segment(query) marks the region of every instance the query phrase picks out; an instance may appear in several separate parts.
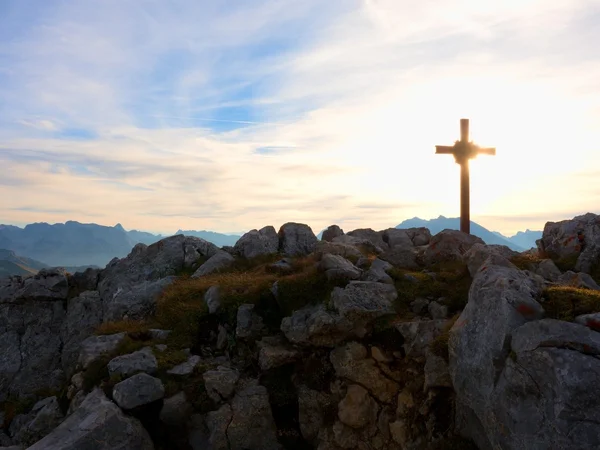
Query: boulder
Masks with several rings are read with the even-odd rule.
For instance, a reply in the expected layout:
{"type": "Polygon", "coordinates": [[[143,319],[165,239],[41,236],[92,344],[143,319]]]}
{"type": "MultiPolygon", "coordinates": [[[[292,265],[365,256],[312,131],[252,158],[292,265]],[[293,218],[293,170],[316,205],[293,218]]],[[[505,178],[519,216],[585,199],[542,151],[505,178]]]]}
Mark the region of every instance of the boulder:
{"type": "Polygon", "coordinates": [[[449,372],[448,363],[441,357],[429,351],[426,351],[426,361],[424,369],[424,390],[428,390],[432,388],[452,388],[452,381],[449,372]]]}
{"type": "Polygon", "coordinates": [[[591,273],[600,263],[600,216],[590,213],[559,222],[549,222],[545,225],[542,237],[537,243],[539,251],[557,262],[579,272],[591,273]]]}
{"type": "Polygon", "coordinates": [[[5,303],[22,303],[26,301],[46,302],[63,301],[68,298],[69,284],[67,274],[63,268],[51,268],[49,269],[42,269],[36,274],[32,276],[24,278],[19,276],[9,277],[0,282],[0,304],[5,303]]]}
{"type": "Polygon", "coordinates": [[[110,335],[103,335],[97,336],[93,335],[85,339],[81,344],[79,356],[78,360],[78,364],[82,369],[86,369],[89,365],[103,356],[111,353],[116,350],[126,337],[126,333],[123,332],[110,335]]]}
{"type": "Polygon", "coordinates": [[[300,352],[292,347],[280,336],[273,336],[271,337],[265,337],[258,341],[257,344],[259,350],[259,354],[258,358],[260,367],[263,372],[286,364],[292,363],[300,357],[300,352]]]}
{"type": "Polygon", "coordinates": [[[501,264],[508,266],[514,266],[508,261],[512,258],[518,255],[518,253],[503,245],[488,245],[481,243],[475,243],[464,255],[463,259],[466,263],[470,274],[473,277],[481,267],[483,267],[484,263],[488,258],[493,257],[493,261],[496,265],[501,264]]]}
{"type": "Polygon", "coordinates": [[[230,445],[227,433],[228,427],[233,417],[233,413],[230,404],[225,404],[215,411],[212,411],[208,413],[205,420],[207,431],[207,436],[204,438],[197,436],[201,439],[196,438],[198,444],[193,446],[193,450],[225,450],[234,449],[230,445]]]}
{"type": "Polygon", "coordinates": [[[204,301],[208,309],[208,314],[215,314],[221,307],[221,289],[217,286],[210,286],[204,295],[204,301]]]}
{"type": "Polygon", "coordinates": [[[222,271],[230,267],[235,261],[234,257],[228,253],[224,251],[219,251],[212,256],[204,263],[200,266],[192,276],[192,278],[197,278],[222,271]]]}
{"type": "Polygon", "coordinates": [[[403,229],[390,228],[383,231],[382,236],[382,240],[388,245],[391,250],[396,247],[409,248],[415,247],[411,239],[408,234],[407,230],[403,229]]]}
{"type": "Polygon", "coordinates": [[[526,272],[514,268],[490,265],[485,262],[486,267],[479,270],[474,279],[469,292],[469,300],[459,319],[455,322],[450,332],[448,347],[450,358],[449,368],[453,386],[457,395],[457,415],[467,419],[461,421],[463,428],[459,430],[462,434],[471,438],[482,449],[490,446],[489,440],[494,433],[490,430],[495,419],[489,414],[493,409],[494,400],[492,394],[511,351],[510,344],[514,330],[531,320],[540,319],[544,313],[542,306],[536,300],[541,294],[539,284],[528,276],[526,272]]]}
{"type": "Polygon", "coordinates": [[[378,415],[379,407],[376,401],[371,397],[366,389],[361,386],[352,384],[348,387],[346,395],[339,404],[338,409],[338,417],[342,423],[353,428],[359,429],[376,422],[378,415]]]}
{"type": "Polygon", "coordinates": [[[346,280],[346,281],[359,279],[362,275],[362,271],[356,267],[348,260],[341,256],[329,254],[323,255],[318,267],[321,271],[325,272],[328,280],[346,280]]]}
{"type": "Polygon", "coordinates": [[[419,260],[419,250],[413,247],[406,247],[399,245],[379,255],[382,260],[386,261],[396,267],[414,270],[420,269],[419,260]]]}
{"type": "Polygon", "coordinates": [[[171,427],[184,427],[189,418],[193,412],[193,408],[191,404],[187,399],[185,393],[182,391],[164,400],[163,406],[160,413],[160,418],[161,422],[171,427]]]}
{"type": "Polygon", "coordinates": [[[240,375],[238,371],[224,366],[218,366],[216,370],[212,370],[206,371],[203,375],[204,382],[206,391],[209,397],[214,401],[218,403],[228,400],[233,394],[240,375]]]}
{"type": "Polygon", "coordinates": [[[309,442],[314,442],[318,436],[319,432],[322,428],[328,411],[332,410],[332,399],[330,395],[324,392],[311,389],[304,385],[300,385],[297,389],[298,394],[299,416],[299,424],[301,433],[304,439],[309,442]]]}
{"type": "Polygon", "coordinates": [[[290,342],[298,345],[324,347],[333,347],[346,339],[353,334],[353,327],[352,323],[340,316],[337,312],[327,310],[324,304],[310,305],[296,311],[289,317],[282,319],[281,326],[281,330],[290,342]]]}
{"type": "Polygon", "coordinates": [[[78,296],[69,300],[67,304],[67,313],[61,327],[60,335],[63,345],[61,355],[62,368],[65,373],[66,377],[71,377],[75,371],[82,341],[89,337],[102,322],[103,316],[102,305],[100,296],[97,291],[85,291],[78,296]]]}
{"type": "Polygon", "coordinates": [[[10,433],[12,437],[13,443],[26,446],[29,446],[41,439],[57,427],[63,421],[64,416],[60,408],[56,397],[49,397],[36,403],[28,414],[16,416],[13,420],[10,427],[10,433]]]}
{"type": "Polygon", "coordinates": [[[77,272],[69,276],[68,278],[70,289],[74,290],[75,292],[79,293],[87,291],[96,291],[99,279],[99,275],[102,269],[88,268],[82,272],[77,272]]]}
{"type": "Polygon", "coordinates": [[[348,232],[347,235],[348,236],[358,239],[358,240],[370,242],[373,246],[381,249],[384,251],[390,248],[383,238],[384,232],[382,231],[375,231],[369,228],[363,229],[358,229],[348,232]]]}
{"type": "Polygon", "coordinates": [[[282,253],[288,256],[298,256],[307,255],[315,251],[318,240],[309,226],[304,224],[290,222],[283,225],[280,229],[278,234],[279,238],[279,248],[282,253]]]}
{"type": "Polygon", "coordinates": [[[254,258],[258,256],[277,253],[279,246],[279,238],[275,229],[273,226],[267,226],[259,230],[254,229],[244,234],[236,243],[234,247],[234,252],[239,255],[245,258],[254,258]]]}
{"type": "Polygon", "coordinates": [[[330,242],[336,237],[344,235],[344,233],[342,229],[337,225],[331,225],[325,230],[323,232],[321,240],[324,241],[330,242]]]}
{"type": "Polygon", "coordinates": [[[230,448],[234,450],[281,450],[282,448],[277,439],[277,432],[270,405],[268,392],[264,386],[256,385],[250,385],[236,394],[231,402],[232,417],[227,429],[227,436],[230,448]]]}
{"type": "Polygon", "coordinates": [[[150,347],[146,347],[142,349],[129,354],[118,356],[112,359],[108,364],[109,375],[111,376],[116,374],[125,377],[141,372],[152,374],[156,372],[158,368],[158,363],[150,347]]]}
{"type": "Polygon", "coordinates": [[[403,347],[405,352],[406,357],[417,358],[425,355],[426,352],[433,340],[442,333],[448,321],[443,320],[422,320],[397,323],[396,328],[404,338],[404,343],[403,347]]]}
{"type": "Polygon", "coordinates": [[[123,409],[128,410],[154,402],[163,398],[165,391],[162,381],[145,373],[139,373],[127,379],[116,384],[113,389],[113,400],[123,409]]]}
{"type": "Polygon", "coordinates": [[[251,304],[243,304],[238,309],[237,314],[236,337],[244,339],[249,338],[255,338],[261,335],[264,328],[263,319],[258,314],[254,313],[254,309],[255,305],[251,304]]]}
{"type": "Polygon", "coordinates": [[[600,290],[600,286],[596,282],[589,274],[582,272],[576,273],[572,271],[568,271],[561,275],[560,275],[556,281],[557,284],[567,286],[578,288],[582,288],[594,290],[600,290]]]}
{"type": "Polygon", "coordinates": [[[199,355],[191,355],[186,362],[180,364],[167,371],[168,375],[185,376],[192,374],[196,366],[200,363],[201,359],[199,355]]]}
{"type": "Polygon", "coordinates": [[[394,284],[393,279],[386,273],[394,267],[391,264],[378,258],[376,258],[371,264],[368,271],[363,274],[362,280],[367,281],[390,284],[394,284]]]}
{"type": "Polygon", "coordinates": [[[431,317],[435,320],[446,319],[448,315],[448,307],[439,303],[435,301],[433,301],[428,304],[428,311],[431,317]]]}
{"type": "Polygon", "coordinates": [[[180,235],[176,235],[161,240],[149,246],[142,244],[137,244],[126,258],[112,260],[101,273],[99,279],[98,287],[104,306],[104,321],[119,320],[126,316],[132,319],[142,319],[153,312],[157,297],[167,285],[174,281],[173,276],[188,268],[196,269],[199,257],[210,257],[219,252],[218,248],[213,244],[199,238],[180,235]]]}
{"type": "Polygon", "coordinates": [[[363,256],[361,252],[358,248],[353,245],[339,242],[335,242],[319,241],[315,249],[315,252],[320,259],[324,255],[328,254],[341,256],[345,258],[353,258],[357,259],[363,256]]]}
{"type": "Polygon", "coordinates": [[[373,359],[369,358],[367,348],[360,344],[355,342],[350,342],[331,351],[330,356],[330,360],[338,377],[347,379],[363,387],[380,402],[391,403],[398,393],[399,385],[393,381],[377,367],[376,363],[373,359]]]}
{"type": "Polygon", "coordinates": [[[429,266],[438,263],[446,263],[450,262],[463,261],[464,256],[471,247],[477,243],[485,245],[485,243],[478,237],[455,230],[445,229],[432,237],[428,246],[423,255],[425,264],[429,266]]]}
{"type": "Polygon", "coordinates": [[[140,422],[133,418],[124,415],[119,408],[104,395],[101,390],[96,389],[86,397],[80,406],[63,422],[48,435],[31,446],[28,450],[77,450],[87,448],[98,450],[153,450],[154,446],[150,437],[140,422]]]}
{"type": "Polygon", "coordinates": [[[338,244],[342,244],[351,246],[357,248],[359,248],[365,251],[376,254],[380,254],[387,250],[388,248],[387,244],[383,247],[376,245],[368,239],[367,239],[346,234],[346,235],[339,236],[333,239],[331,243],[338,244]]]}

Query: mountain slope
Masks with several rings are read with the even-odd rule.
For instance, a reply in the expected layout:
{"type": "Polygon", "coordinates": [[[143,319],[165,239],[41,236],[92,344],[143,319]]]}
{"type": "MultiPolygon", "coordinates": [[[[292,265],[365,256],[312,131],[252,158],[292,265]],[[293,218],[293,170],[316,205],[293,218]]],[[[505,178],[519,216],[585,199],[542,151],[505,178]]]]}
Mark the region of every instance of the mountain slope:
{"type": "MultiPolygon", "coordinates": [[[[460,218],[447,218],[443,216],[439,216],[438,218],[429,220],[421,219],[417,217],[404,221],[395,227],[398,228],[426,227],[434,235],[445,229],[449,229],[460,230],[460,218]]],[[[487,244],[505,245],[514,250],[520,252],[526,250],[523,246],[519,245],[496,232],[492,232],[483,227],[475,222],[471,221],[471,234],[479,237],[487,244]]]]}
{"type": "Polygon", "coordinates": [[[534,247],[536,247],[536,240],[541,239],[543,232],[541,231],[535,231],[527,229],[525,232],[521,231],[518,232],[513,236],[509,238],[511,241],[520,246],[527,249],[534,247]]]}
{"type": "Polygon", "coordinates": [[[7,276],[15,275],[26,276],[35,274],[39,270],[48,266],[41,262],[30,258],[18,256],[14,251],[6,249],[0,249],[0,278],[7,276]]]}

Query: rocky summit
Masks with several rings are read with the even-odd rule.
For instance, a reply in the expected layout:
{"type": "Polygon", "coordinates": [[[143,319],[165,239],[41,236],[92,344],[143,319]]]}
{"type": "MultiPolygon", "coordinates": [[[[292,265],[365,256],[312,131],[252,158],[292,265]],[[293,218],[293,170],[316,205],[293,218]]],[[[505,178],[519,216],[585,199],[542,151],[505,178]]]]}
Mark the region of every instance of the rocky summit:
{"type": "Polygon", "coordinates": [[[432,235],[427,228],[345,231],[332,224],[319,241],[308,225],[287,222],[278,231],[270,225],[244,234],[233,247],[218,247],[202,239],[179,234],[149,245],[137,244],[125,258],[112,260],[105,268],[71,274],[61,269],[43,269],[29,277],[14,276],[0,280],[0,449],[66,450],[89,449],[283,450],[552,449],[600,449],[600,241],[600,216],[588,214],[565,221],[547,224],[536,249],[520,253],[500,245],[486,245],[481,239],[450,229],[432,235]]]}

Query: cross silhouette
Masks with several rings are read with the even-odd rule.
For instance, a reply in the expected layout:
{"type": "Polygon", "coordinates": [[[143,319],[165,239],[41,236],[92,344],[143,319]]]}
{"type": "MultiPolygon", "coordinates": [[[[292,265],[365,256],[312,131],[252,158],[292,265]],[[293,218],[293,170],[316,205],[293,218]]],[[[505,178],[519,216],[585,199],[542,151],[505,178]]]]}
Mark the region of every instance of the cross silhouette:
{"type": "Polygon", "coordinates": [[[469,141],[469,119],[460,119],[461,140],[455,142],[454,146],[436,146],[436,154],[452,154],[455,158],[455,162],[461,166],[460,195],[461,210],[460,221],[460,230],[470,235],[470,189],[469,166],[469,160],[475,158],[478,154],[496,155],[496,148],[482,148],[469,141]]]}

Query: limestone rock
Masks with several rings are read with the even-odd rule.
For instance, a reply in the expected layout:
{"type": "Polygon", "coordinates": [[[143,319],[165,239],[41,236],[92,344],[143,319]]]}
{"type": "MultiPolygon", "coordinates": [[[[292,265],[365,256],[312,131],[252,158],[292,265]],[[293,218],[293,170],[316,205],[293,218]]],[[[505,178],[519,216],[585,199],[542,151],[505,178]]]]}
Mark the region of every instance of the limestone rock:
{"type": "Polygon", "coordinates": [[[78,296],[67,301],[67,313],[61,328],[60,336],[63,343],[62,354],[62,367],[67,377],[73,374],[77,364],[81,343],[84,339],[88,338],[101,323],[103,319],[101,298],[97,291],[87,291],[82,293],[78,296]]]}
{"type": "Polygon", "coordinates": [[[428,390],[432,388],[443,387],[452,387],[452,383],[449,372],[448,363],[443,358],[432,353],[429,350],[426,355],[426,361],[424,369],[425,380],[424,383],[424,389],[428,390]]]}
{"type": "Polygon", "coordinates": [[[81,343],[80,352],[78,360],[78,364],[82,369],[86,369],[90,364],[106,354],[110,354],[122,343],[127,334],[123,332],[110,335],[90,336],[81,343]]]}
{"type": "Polygon", "coordinates": [[[267,226],[259,230],[254,229],[244,234],[236,243],[234,247],[234,252],[245,258],[252,258],[263,255],[273,254],[278,252],[279,242],[279,238],[274,227],[270,226],[267,226]]]}
{"type": "Polygon", "coordinates": [[[432,237],[428,246],[424,254],[424,261],[426,265],[432,265],[436,263],[441,263],[458,261],[462,261],[464,256],[471,247],[477,243],[482,244],[486,244],[478,237],[455,230],[446,229],[438,233],[432,237]]]}
{"type": "Polygon", "coordinates": [[[576,317],[574,322],[588,327],[596,331],[600,331],[600,311],[595,313],[581,315],[576,317]]]}
{"type": "Polygon", "coordinates": [[[413,358],[423,356],[433,340],[442,333],[447,321],[443,320],[422,320],[398,323],[395,328],[400,332],[404,338],[404,350],[407,357],[413,358]]]}
{"type": "Polygon", "coordinates": [[[320,258],[327,254],[336,255],[341,256],[345,258],[360,258],[363,256],[361,252],[358,248],[353,245],[339,242],[333,242],[321,241],[316,244],[315,252],[318,256],[320,258]]]}
{"type": "Polygon", "coordinates": [[[361,277],[362,271],[356,267],[348,260],[341,256],[329,254],[324,254],[319,264],[319,270],[324,271],[329,281],[330,280],[356,280],[361,277]]]}
{"type": "Polygon", "coordinates": [[[78,450],[86,448],[98,450],[153,450],[154,446],[147,432],[136,419],[125,416],[115,404],[107,399],[100,390],[96,389],[87,396],[79,408],[51,433],[33,445],[27,450],[78,450]]]}
{"type": "Polygon", "coordinates": [[[300,356],[300,352],[296,350],[286,343],[285,340],[278,336],[273,337],[265,337],[257,343],[259,350],[259,365],[262,371],[266,371],[295,361],[300,356]]]}
{"type": "Polygon", "coordinates": [[[439,303],[435,301],[433,301],[428,304],[428,311],[432,318],[432,319],[437,320],[446,319],[448,315],[448,307],[439,303]]]}
{"type": "Polygon", "coordinates": [[[369,393],[382,402],[390,404],[397,394],[399,389],[398,384],[391,380],[379,370],[374,360],[368,357],[367,349],[362,345],[355,342],[351,342],[333,350],[330,354],[330,359],[333,366],[338,377],[345,378],[367,389],[369,393]]]}
{"type": "Polygon", "coordinates": [[[307,255],[315,251],[318,240],[309,226],[304,224],[290,222],[283,225],[280,229],[278,234],[279,238],[279,247],[281,252],[288,256],[296,256],[307,255]]]}
{"type": "Polygon", "coordinates": [[[220,250],[215,254],[209,258],[206,262],[201,265],[192,276],[192,278],[197,278],[211,274],[219,272],[231,266],[235,261],[234,257],[228,253],[220,250]]]}
{"type": "Polygon", "coordinates": [[[555,264],[551,259],[544,259],[538,263],[534,269],[534,272],[549,281],[556,281],[561,276],[561,272],[555,264]]]}
{"type": "Polygon", "coordinates": [[[274,422],[266,388],[259,385],[251,385],[236,394],[231,403],[232,418],[227,429],[227,435],[231,450],[282,450],[277,440],[276,427],[274,422]]]}
{"type": "Polygon", "coordinates": [[[388,245],[391,250],[396,247],[409,248],[415,247],[406,229],[389,228],[382,233],[382,240],[388,245]]]}
{"type": "Polygon", "coordinates": [[[374,423],[377,419],[379,407],[376,402],[363,387],[356,385],[349,385],[346,395],[339,404],[338,411],[338,416],[341,422],[353,428],[362,428],[370,424],[374,423]]]}
{"type": "Polygon", "coordinates": [[[384,251],[388,250],[390,248],[383,238],[384,231],[375,231],[369,228],[363,229],[358,229],[348,232],[347,235],[354,238],[364,241],[370,242],[374,246],[384,251]]]}
{"type": "Polygon", "coordinates": [[[160,413],[160,421],[172,427],[183,427],[186,423],[193,410],[191,403],[187,399],[185,393],[182,391],[164,400],[164,403],[160,413]]]}
{"type": "Polygon", "coordinates": [[[158,368],[158,363],[150,347],[147,347],[135,352],[113,358],[108,364],[108,370],[110,375],[117,374],[126,377],[139,372],[143,372],[148,374],[152,374],[156,372],[158,368]]]}
{"type": "Polygon", "coordinates": [[[335,225],[331,225],[324,231],[323,232],[321,240],[324,241],[330,242],[336,237],[344,235],[343,231],[339,226],[335,225]]]}
{"type": "Polygon", "coordinates": [[[171,333],[171,330],[154,329],[150,329],[149,332],[152,338],[152,339],[161,340],[166,340],[171,333]]]}
{"type": "Polygon", "coordinates": [[[191,355],[186,362],[180,364],[167,371],[168,375],[185,376],[191,374],[194,370],[201,360],[200,356],[195,355],[191,355]]]}
{"type": "Polygon", "coordinates": [[[595,290],[600,290],[600,287],[591,276],[586,273],[581,272],[577,273],[571,271],[567,271],[559,277],[558,276],[557,282],[558,284],[568,286],[579,288],[583,288],[595,290]]]}
{"type": "Polygon", "coordinates": [[[418,260],[419,253],[416,248],[410,247],[397,246],[383,253],[379,257],[396,267],[415,270],[419,269],[420,267],[418,260]]]}
{"type": "Polygon", "coordinates": [[[224,366],[220,366],[215,370],[210,370],[204,373],[203,376],[206,390],[210,398],[215,402],[219,403],[228,399],[233,395],[237,383],[240,377],[239,371],[224,366]]]}
{"type": "Polygon", "coordinates": [[[98,282],[101,269],[88,268],[82,272],[77,272],[68,277],[69,284],[70,288],[76,292],[81,293],[87,291],[96,291],[97,289],[98,282]]]}
{"type": "Polygon", "coordinates": [[[61,411],[56,397],[50,397],[37,402],[28,414],[15,417],[11,424],[10,433],[12,435],[13,443],[27,446],[31,445],[39,440],[49,433],[61,423],[64,417],[61,411]]]}
{"type": "Polygon", "coordinates": [[[69,284],[66,272],[61,268],[52,268],[48,269],[42,269],[36,274],[30,277],[24,278],[19,276],[9,277],[0,282],[0,304],[5,303],[23,303],[24,301],[49,302],[66,300],[68,295],[69,284]]]}
{"type": "Polygon", "coordinates": [[[113,389],[113,400],[123,409],[131,409],[148,404],[163,398],[165,391],[162,381],[145,373],[139,373],[115,385],[113,389]]]}
{"type": "Polygon", "coordinates": [[[309,442],[314,442],[318,435],[320,430],[323,426],[326,414],[332,407],[332,403],[331,396],[323,392],[311,389],[304,385],[300,385],[297,389],[298,394],[299,414],[299,423],[302,436],[309,442]]]}
{"type": "Polygon", "coordinates": [[[477,272],[484,264],[488,258],[493,257],[496,265],[503,263],[507,266],[514,266],[508,261],[512,258],[518,255],[518,253],[503,245],[488,245],[481,243],[474,243],[464,255],[463,259],[467,264],[468,269],[471,276],[474,277],[477,272]]]}
{"type": "MultiPolygon", "coordinates": [[[[199,445],[193,449],[196,450],[203,450],[207,449],[214,450],[229,450],[235,448],[230,446],[227,431],[233,417],[233,413],[230,404],[225,404],[215,411],[212,411],[207,414],[206,423],[209,434],[205,445],[199,445]]],[[[199,444],[203,444],[200,441],[199,444]]]]}
{"type": "Polygon", "coordinates": [[[245,338],[251,338],[258,337],[262,332],[264,328],[263,320],[258,314],[254,313],[254,309],[255,305],[251,304],[243,304],[238,309],[237,314],[236,337],[244,339],[245,338]]]}
{"type": "Polygon", "coordinates": [[[347,234],[341,236],[335,237],[332,241],[332,243],[337,244],[342,244],[352,246],[356,248],[360,248],[365,251],[372,253],[378,254],[379,255],[390,248],[386,244],[382,247],[375,244],[368,239],[354,236],[347,234]]]}
{"type": "Polygon", "coordinates": [[[220,290],[219,286],[211,286],[206,292],[204,296],[204,301],[208,308],[209,314],[213,314],[217,312],[220,308],[221,304],[220,299],[220,290]]]}
{"type": "Polygon", "coordinates": [[[386,273],[394,267],[388,262],[377,258],[371,263],[369,270],[364,273],[363,277],[363,281],[367,281],[390,284],[394,284],[393,279],[386,273]]]}

